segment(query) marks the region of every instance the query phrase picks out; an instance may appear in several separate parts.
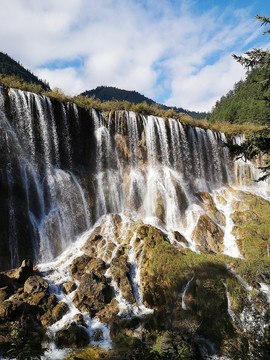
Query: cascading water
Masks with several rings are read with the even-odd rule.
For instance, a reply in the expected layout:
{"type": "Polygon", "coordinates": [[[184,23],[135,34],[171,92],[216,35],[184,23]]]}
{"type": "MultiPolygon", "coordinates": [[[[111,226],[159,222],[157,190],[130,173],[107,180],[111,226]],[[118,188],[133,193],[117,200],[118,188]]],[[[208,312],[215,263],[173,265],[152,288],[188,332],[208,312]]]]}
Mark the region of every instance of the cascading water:
{"type": "Polygon", "coordinates": [[[5,104],[4,91],[1,92],[1,122],[2,152],[5,159],[1,168],[2,177],[6,176],[9,191],[8,204],[9,242],[10,267],[18,265],[22,255],[34,258],[37,261],[46,261],[50,260],[66,248],[73,241],[75,236],[89,228],[91,221],[84,193],[75,175],[71,170],[71,150],[68,132],[68,122],[64,105],[62,104],[62,118],[64,126],[66,141],[60,155],[60,141],[58,135],[60,128],[56,121],[52,104],[49,98],[42,97],[31,93],[11,89],[9,93],[9,105],[5,104]],[[68,168],[60,167],[60,156],[67,158],[68,168]],[[28,251],[18,250],[25,246],[28,251]]]}
{"type": "MultiPolygon", "coordinates": [[[[75,104],[52,103],[50,99],[26,92],[11,89],[8,93],[1,88],[1,135],[4,140],[3,151],[6,155],[1,167],[2,178],[8,185],[8,197],[6,206],[8,210],[9,246],[10,267],[17,265],[20,259],[18,248],[26,237],[27,248],[35,261],[48,261],[68,247],[77,235],[87,229],[104,214],[113,213],[124,213],[136,219],[155,224],[167,231],[176,230],[185,236],[191,247],[195,249],[191,234],[201,212],[194,195],[206,191],[211,193],[225,185],[233,185],[235,181],[232,163],[228,150],[223,144],[226,140],[225,135],[191,126],[183,126],[179,121],[172,119],[166,120],[152,116],[147,117],[130,112],[117,112],[106,119],[94,109],[91,114],[84,110],[84,117],[88,127],[86,132],[82,116],[75,104]],[[27,228],[22,229],[22,222],[27,223],[27,228]]],[[[225,252],[233,256],[240,256],[233,238],[225,247],[225,252]]],[[[243,185],[243,164],[238,161],[235,166],[237,178],[243,185]]],[[[227,241],[232,228],[228,221],[224,231],[227,241]]],[[[254,176],[254,166],[248,162],[249,173],[254,176]]],[[[226,207],[220,207],[220,211],[228,215],[229,211],[226,207]]],[[[267,197],[268,185],[265,181],[264,192],[267,197]]]]}
{"type": "MultiPolygon", "coordinates": [[[[84,231],[102,226],[99,235],[104,239],[97,249],[96,257],[103,261],[107,269],[104,275],[110,282],[119,311],[118,315],[126,318],[133,317],[141,318],[154,310],[146,308],[142,294],[143,280],[141,273],[145,253],[144,242],[133,226],[135,222],[154,225],[166,235],[173,246],[178,249],[188,247],[197,253],[200,249],[194,237],[194,231],[202,216],[209,217],[212,225],[219,228],[223,238],[222,252],[229,256],[242,258],[233,231],[233,202],[239,200],[228,186],[240,185],[244,189],[269,199],[269,185],[267,181],[257,186],[252,180],[258,178],[258,171],[253,163],[238,160],[234,166],[228,150],[223,144],[227,142],[226,135],[182,124],[174,119],[165,120],[154,116],[145,116],[123,111],[112,113],[107,117],[94,110],[90,112],[70,103],[63,104],[51,99],[18,90],[7,90],[0,87],[0,192],[3,200],[0,206],[0,214],[4,229],[0,234],[0,268],[5,269],[16,266],[24,257],[30,257],[39,263],[51,261],[63,252],[57,262],[38,265],[50,285],[50,292],[68,305],[69,312],[47,330],[53,334],[66,325],[80,312],[72,302],[73,294],[63,295],[62,281],[72,280],[67,267],[82,253],[81,245],[92,233],[84,231]],[[116,282],[113,270],[114,261],[118,258],[124,246],[131,292],[131,301],[121,288],[121,284],[116,282]],[[75,239],[84,233],[80,242],[74,244],[75,239]],[[115,216],[121,219],[114,227],[115,216]],[[210,201],[211,209],[207,208],[207,203],[203,199],[210,201]]],[[[242,329],[263,324],[263,319],[254,323],[255,311],[250,298],[250,304],[238,318],[232,310],[228,291],[225,284],[228,305],[228,312],[232,320],[239,323],[242,329]]],[[[81,313],[88,328],[88,333],[92,342],[95,329],[99,329],[104,336],[99,344],[110,346],[109,329],[96,318],[92,319],[89,314],[81,313]]],[[[186,309],[185,296],[194,276],[186,284],[182,297],[182,309],[186,309]]],[[[215,347],[208,339],[199,338],[207,344],[214,359],[215,347]]],[[[261,291],[269,298],[269,286],[261,282],[261,291]]],[[[238,278],[248,292],[252,290],[242,279],[238,278]]]]}

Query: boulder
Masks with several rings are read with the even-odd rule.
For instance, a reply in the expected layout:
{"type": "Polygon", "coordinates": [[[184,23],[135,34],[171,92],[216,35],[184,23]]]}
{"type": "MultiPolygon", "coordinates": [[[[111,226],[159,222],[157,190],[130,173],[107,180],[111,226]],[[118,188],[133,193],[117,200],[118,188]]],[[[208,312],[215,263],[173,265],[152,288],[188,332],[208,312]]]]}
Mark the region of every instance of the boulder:
{"type": "Polygon", "coordinates": [[[62,284],[63,290],[63,291],[65,294],[69,294],[75,290],[76,290],[77,286],[74,282],[70,281],[66,282],[62,284]]]}
{"type": "Polygon", "coordinates": [[[89,238],[86,242],[82,248],[82,249],[85,253],[87,255],[92,258],[96,258],[100,251],[100,250],[106,246],[106,241],[103,237],[99,232],[101,231],[101,227],[97,227],[92,233],[89,238]]]}
{"type": "Polygon", "coordinates": [[[29,276],[24,285],[24,292],[31,294],[36,294],[40,292],[44,292],[48,291],[48,287],[49,287],[48,283],[40,276],[38,275],[29,276]]]}
{"type": "Polygon", "coordinates": [[[60,302],[53,308],[52,312],[52,316],[55,322],[59,321],[67,312],[69,308],[67,304],[64,302],[60,302]]]}
{"type": "Polygon", "coordinates": [[[64,347],[73,348],[80,348],[85,346],[89,344],[90,340],[89,336],[84,327],[76,325],[77,324],[73,323],[66,329],[63,329],[57,332],[56,335],[57,340],[59,348],[66,348],[64,347]]]}
{"type": "Polygon", "coordinates": [[[205,215],[201,215],[193,231],[192,235],[192,239],[199,245],[198,249],[203,253],[209,253],[213,252],[215,253],[219,253],[224,249],[223,242],[223,237],[224,235],[220,227],[213,222],[210,217],[204,214],[205,215]]]}
{"type": "Polygon", "coordinates": [[[95,258],[97,259],[92,259],[86,266],[84,271],[88,274],[93,274],[100,278],[101,277],[105,274],[106,270],[106,266],[105,262],[101,259],[99,258],[95,258]]]}
{"type": "Polygon", "coordinates": [[[85,254],[81,256],[76,258],[69,267],[70,273],[72,277],[78,280],[81,280],[82,276],[84,275],[85,271],[84,271],[86,266],[91,260],[92,258],[89,256],[85,254]]]}
{"type": "Polygon", "coordinates": [[[95,316],[96,312],[100,311],[107,304],[112,300],[113,294],[113,290],[109,284],[109,280],[103,276],[101,278],[97,278],[94,274],[87,274],[83,275],[79,286],[74,296],[73,301],[75,305],[79,309],[83,312],[88,311],[90,315],[95,316]]]}
{"type": "Polygon", "coordinates": [[[119,311],[118,305],[116,299],[112,299],[112,301],[102,309],[98,312],[97,312],[96,316],[100,319],[100,321],[104,323],[108,323],[115,320],[115,318],[119,311]]]}

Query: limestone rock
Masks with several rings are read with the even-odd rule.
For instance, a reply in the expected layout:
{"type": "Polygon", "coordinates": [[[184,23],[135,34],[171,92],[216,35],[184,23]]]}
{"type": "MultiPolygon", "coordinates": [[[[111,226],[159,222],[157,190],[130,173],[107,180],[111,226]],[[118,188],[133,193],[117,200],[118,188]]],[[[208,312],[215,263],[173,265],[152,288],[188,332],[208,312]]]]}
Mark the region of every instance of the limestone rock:
{"type": "Polygon", "coordinates": [[[127,259],[125,256],[121,256],[113,259],[110,265],[110,271],[112,275],[114,281],[118,284],[123,295],[125,299],[129,302],[134,304],[135,300],[132,289],[129,271],[129,268],[127,263],[127,259]]]}
{"type": "Polygon", "coordinates": [[[62,288],[63,286],[63,290],[65,294],[69,294],[75,290],[76,290],[77,286],[74,282],[70,281],[63,283],[62,288]]]}
{"type": "Polygon", "coordinates": [[[175,239],[178,243],[182,243],[186,245],[187,246],[188,246],[188,242],[182,234],[181,234],[177,231],[173,231],[172,233],[175,239]]]}
{"type": "Polygon", "coordinates": [[[74,319],[77,323],[77,324],[82,326],[87,327],[87,324],[85,322],[82,314],[78,313],[79,314],[75,314],[73,318],[74,318],[74,319]]]}
{"type": "Polygon", "coordinates": [[[69,267],[70,273],[72,276],[73,277],[78,280],[82,280],[81,279],[85,272],[84,271],[86,266],[90,261],[92,258],[89,256],[85,254],[81,256],[76,258],[69,267]]]}
{"type": "Polygon", "coordinates": [[[32,275],[34,276],[30,276],[26,281],[24,285],[24,292],[31,294],[35,294],[39,292],[47,291],[49,286],[48,284],[41,276],[37,275],[32,275]]]}
{"type": "Polygon", "coordinates": [[[209,216],[205,215],[201,215],[192,234],[192,239],[201,246],[198,247],[201,252],[209,253],[208,252],[220,253],[223,249],[223,237],[224,235],[221,229],[211,220],[209,216]]]}
{"type": "Polygon", "coordinates": [[[88,334],[84,328],[75,324],[71,324],[67,329],[63,329],[57,332],[56,335],[58,342],[58,346],[61,348],[67,347],[70,348],[79,348],[88,345],[90,341],[89,335],[88,334]]]}
{"type": "Polygon", "coordinates": [[[64,302],[60,302],[53,308],[52,313],[52,315],[55,321],[56,322],[60,320],[67,312],[69,308],[68,309],[68,305],[64,302]]]}
{"type": "Polygon", "coordinates": [[[12,321],[16,319],[22,315],[22,313],[30,313],[30,309],[31,309],[30,305],[27,304],[23,302],[15,300],[11,301],[12,300],[6,300],[8,301],[4,301],[0,302],[0,323],[4,323],[10,321],[12,321]]]}
{"type": "Polygon", "coordinates": [[[198,199],[200,200],[204,209],[211,218],[216,222],[222,226],[225,226],[226,224],[226,219],[224,215],[217,209],[212,197],[208,192],[201,192],[197,194],[196,194],[198,199]]]}
{"type": "Polygon", "coordinates": [[[98,257],[97,256],[98,254],[101,249],[106,246],[106,242],[103,238],[102,235],[98,234],[98,229],[95,229],[95,230],[85,244],[82,249],[85,253],[87,255],[92,258],[98,257]]]}
{"type": "Polygon", "coordinates": [[[62,302],[57,303],[56,298],[51,298],[48,302],[46,307],[47,309],[46,313],[41,316],[40,320],[44,328],[45,327],[46,328],[51,325],[58,321],[65,315],[68,310],[68,306],[66,303],[62,302]]]}
{"type": "Polygon", "coordinates": [[[114,320],[116,315],[118,314],[119,310],[117,302],[115,299],[112,299],[112,300],[106,307],[99,311],[96,315],[100,320],[101,322],[108,323],[114,320]]]}
{"type": "Polygon", "coordinates": [[[98,329],[94,331],[93,336],[93,340],[96,341],[101,341],[103,338],[103,334],[101,330],[99,329],[98,329]]]}
{"type": "Polygon", "coordinates": [[[13,271],[10,275],[11,279],[15,279],[19,282],[24,283],[28,277],[30,277],[33,273],[33,262],[29,259],[25,260],[23,260],[21,266],[13,271]]]}
{"type": "Polygon", "coordinates": [[[253,221],[257,222],[258,221],[258,217],[256,213],[254,211],[250,210],[246,210],[244,211],[235,211],[231,216],[231,218],[237,226],[241,226],[246,224],[248,222],[253,221]]]}
{"type": "Polygon", "coordinates": [[[74,296],[73,301],[75,305],[83,312],[87,311],[93,316],[107,304],[112,300],[113,292],[111,287],[109,284],[109,280],[104,277],[98,278],[93,275],[95,274],[85,274],[82,278],[79,286],[74,296]]]}
{"type": "Polygon", "coordinates": [[[97,259],[93,259],[86,265],[85,269],[85,273],[90,274],[92,273],[98,277],[100,277],[105,274],[106,270],[106,266],[105,262],[101,259],[99,258],[95,258],[97,259]]]}

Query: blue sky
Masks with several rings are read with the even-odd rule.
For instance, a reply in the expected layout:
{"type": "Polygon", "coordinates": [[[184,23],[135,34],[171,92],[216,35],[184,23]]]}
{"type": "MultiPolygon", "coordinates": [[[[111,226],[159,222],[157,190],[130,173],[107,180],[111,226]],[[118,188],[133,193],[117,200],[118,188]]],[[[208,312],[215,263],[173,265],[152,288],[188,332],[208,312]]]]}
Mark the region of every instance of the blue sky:
{"type": "Polygon", "coordinates": [[[198,111],[209,111],[218,99],[232,89],[233,84],[245,76],[245,71],[232,57],[232,53],[241,54],[254,47],[270,48],[270,35],[262,35],[263,30],[254,18],[255,14],[264,14],[270,17],[270,0],[159,0],[65,0],[1,0],[2,17],[0,25],[0,49],[21,62],[41,78],[48,80],[52,88],[58,87],[68,94],[74,95],[100,85],[115,86],[120,88],[138,91],[158,102],[198,111]]]}

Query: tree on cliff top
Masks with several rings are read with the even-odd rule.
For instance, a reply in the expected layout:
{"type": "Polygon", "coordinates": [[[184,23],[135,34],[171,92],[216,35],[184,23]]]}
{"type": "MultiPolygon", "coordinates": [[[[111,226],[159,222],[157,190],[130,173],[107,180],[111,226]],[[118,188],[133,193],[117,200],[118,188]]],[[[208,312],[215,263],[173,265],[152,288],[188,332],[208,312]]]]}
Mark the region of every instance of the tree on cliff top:
{"type": "MultiPolygon", "coordinates": [[[[244,56],[233,55],[234,58],[249,71],[256,69],[260,70],[255,81],[259,83],[264,91],[263,96],[266,106],[270,108],[270,50],[256,49],[255,47],[252,51],[246,52],[244,56]]],[[[244,157],[244,159],[251,159],[255,157],[260,153],[270,155],[270,126],[268,125],[268,127],[262,130],[255,132],[247,137],[246,141],[240,145],[235,145],[231,146],[231,151],[236,155],[244,157]]],[[[256,15],[255,17],[260,21],[262,26],[268,25],[269,27],[263,34],[270,34],[270,19],[269,17],[256,15]]],[[[265,161],[265,167],[261,168],[263,175],[258,180],[258,181],[266,179],[270,174],[270,158],[265,161]]],[[[268,124],[269,124],[270,119],[268,119],[268,124]]]]}

